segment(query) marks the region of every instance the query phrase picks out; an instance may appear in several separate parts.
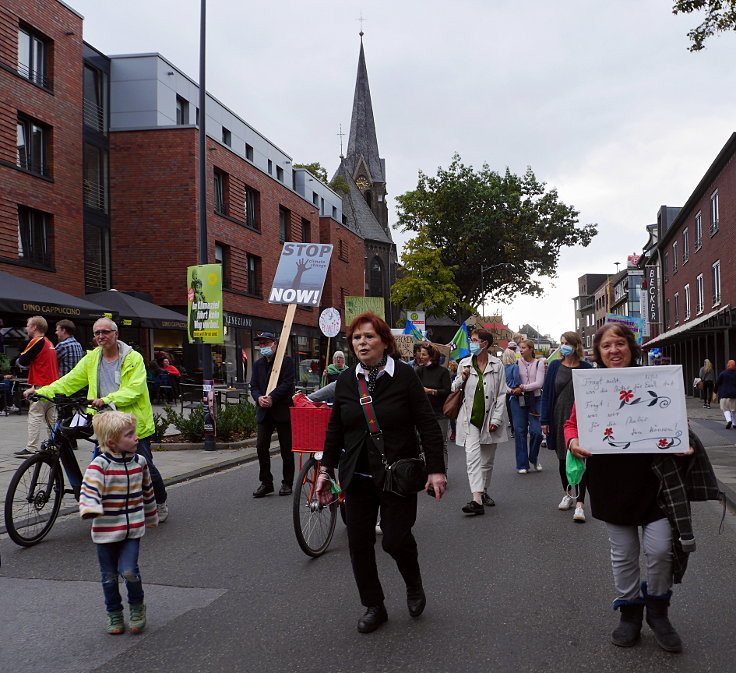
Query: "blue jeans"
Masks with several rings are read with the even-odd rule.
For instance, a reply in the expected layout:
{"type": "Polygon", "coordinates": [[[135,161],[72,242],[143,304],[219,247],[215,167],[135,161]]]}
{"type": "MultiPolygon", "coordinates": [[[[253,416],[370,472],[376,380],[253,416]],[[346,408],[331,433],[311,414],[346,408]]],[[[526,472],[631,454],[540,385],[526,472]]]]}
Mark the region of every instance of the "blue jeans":
{"type": "Polygon", "coordinates": [[[152,454],[150,437],[139,439],[138,444],[137,452],[141,454],[145,458],[148,465],[154,491],[156,503],[159,504],[165,503],[167,499],[167,494],[162,476],[154,464],[152,454]]]}
{"type": "Polygon", "coordinates": [[[100,567],[102,584],[107,612],[122,611],[123,607],[118,585],[118,576],[122,576],[126,584],[129,604],[133,605],[143,603],[144,595],[138,564],[138,557],[140,542],[140,537],[111,543],[97,544],[97,554],[100,567]]]}
{"type": "Polygon", "coordinates": [[[530,469],[530,463],[536,464],[538,460],[538,455],[543,436],[541,429],[540,417],[532,415],[528,406],[520,406],[518,397],[511,396],[511,405],[516,457],[516,469],[530,469]]]}

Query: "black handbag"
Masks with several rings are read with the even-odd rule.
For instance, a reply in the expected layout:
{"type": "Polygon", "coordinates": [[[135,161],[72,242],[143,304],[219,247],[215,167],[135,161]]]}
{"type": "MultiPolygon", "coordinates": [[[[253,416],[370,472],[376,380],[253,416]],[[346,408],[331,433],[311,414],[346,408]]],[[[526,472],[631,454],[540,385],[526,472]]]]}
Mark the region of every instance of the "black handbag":
{"type": "Polygon", "coordinates": [[[385,472],[383,490],[404,497],[413,495],[424,489],[428,476],[426,465],[423,455],[417,458],[402,458],[389,465],[385,456],[383,435],[372,403],[372,397],[368,394],[364,377],[358,377],[361,396],[359,400],[368,426],[369,437],[380,454],[385,472]]]}

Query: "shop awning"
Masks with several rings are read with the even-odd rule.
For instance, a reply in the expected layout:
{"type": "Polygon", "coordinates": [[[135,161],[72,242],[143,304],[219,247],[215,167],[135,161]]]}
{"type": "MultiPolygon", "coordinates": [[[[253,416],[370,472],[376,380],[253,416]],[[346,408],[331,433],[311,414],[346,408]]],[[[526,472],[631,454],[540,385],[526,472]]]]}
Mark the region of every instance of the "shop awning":
{"type": "Polygon", "coordinates": [[[108,291],[87,295],[84,299],[104,306],[118,314],[119,327],[129,326],[159,329],[172,329],[187,330],[187,317],[178,313],[152,303],[113,289],[108,291]]]}
{"type": "Polygon", "coordinates": [[[47,318],[56,319],[68,318],[74,320],[84,319],[93,320],[101,317],[107,313],[112,313],[109,309],[90,300],[79,298],[29,280],[0,271],[0,312],[30,315],[40,315],[47,318]]]}
{"type": "Polygon", "coordinates": [[[726,305],[707,314],[678,326],[657,336],[643,344],[643,348],[646,349],[660,345],[664,342],[678,335],[682,334],[691,330],[714,318],[729,309],[731,305],[726,305]]]}

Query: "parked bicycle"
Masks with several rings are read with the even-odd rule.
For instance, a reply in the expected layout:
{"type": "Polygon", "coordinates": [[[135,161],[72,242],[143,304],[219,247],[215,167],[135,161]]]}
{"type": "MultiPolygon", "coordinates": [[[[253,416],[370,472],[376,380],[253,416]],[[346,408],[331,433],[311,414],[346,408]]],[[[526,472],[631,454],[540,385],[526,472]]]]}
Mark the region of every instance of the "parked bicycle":
{"type": "Polygon", "coordinates": [[[45,399],[53,403],[57,411],[57,420],[53,425],[49,439],[42,443],[39,451],[25,460],[19,467],[10,482],[6,496],[4,509],[5,525],[9,536],[16,544],[27,547],[37,544],[47,535],[53,526],[59,513],[64,495],[71,494],[78,500],[83,476],[73,452],[72,440],[85,439],[94,445],[93,455],[97,454],[97,443],[92,437],[91,415],[86,414],[89,401],[85,396],[72,396],[56,395],[54,399],[35,393],[30,397],[33,401],[45,399]],[[64,473],[69,486],[65,488],[64,473]]]}

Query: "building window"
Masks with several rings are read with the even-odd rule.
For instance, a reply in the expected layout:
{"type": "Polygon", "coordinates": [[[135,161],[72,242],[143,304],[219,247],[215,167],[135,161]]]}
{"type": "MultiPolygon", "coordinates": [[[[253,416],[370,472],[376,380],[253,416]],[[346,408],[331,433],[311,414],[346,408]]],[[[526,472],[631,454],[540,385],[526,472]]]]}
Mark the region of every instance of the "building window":
{"type": "Polygon", "coordinates": [[[344,309],[345,307],[345,300],[348,295],[348,292],[346,288],[342,287],[340,289],[340,308],[344,309]]]}
{"type": "Polygon", "coordinates": [[[106,151],[89,143],[84,143],[83,168],[83,200],[84,206],[104,212],[108,212],[107,187],[107,168],[108,160],[106,151]]]}
{"type": "Polygon", "coordinates": [[[214,169],[214,206],[215,212],[225,215],[227,214],[228,174],[218,169],[214,169]]]}
{"type": "Polygon", "coordinates": [[[230,287],[230,251],[229,246],[219,243],[215,243],[215,263],[222,265],[222,287],[226,288],[230,287]]]}
{"type": "Polygon", "coordinates": [[[247,186],[245,188],[245,213],[247,226],[255,229],[259,229],[259,217],[260,203],[259,192],[247,186]]]}
{"type": "Polygon", "coordinates": [[[674,296],[674,323],[675,325],[679,324],[679,293],[675,293],[674,296]]]}
{"type": "Polygon", "coordinates": [[[672,245],[672,275],[676,274],[678,270],[678,243],[676,240],[672,245]]]}
{"type": "Polygon", "coordinates": [[[337,220],[337,208],[336,206],[332,206],[332,219],[337,220]]]}
{"type": "Polygon", "coordinates": [[[666,299],[665,308],[665,325],[668,329],[670,325],[671,312],[670,307],[670,299],[668,298],[666,299]]]}
{"type": "Polygon", "coordinates": [[[245,148],[245,153],[246,159],[252,162],[254,160],[253,147],[250,145],[246,143],[245,148]]]}
{"type": "Polygon", "coordinates": [[[687,227],[683,231],[683,243],[682,260],[684,265],[688,261],[689,257],[689,231],[687,227]]]}
{"type": "Polygon", "coordinates": [[[702,273],[697,276],[696,281],[696,290],[697,294],[696,301],[696,310],[697,314],[701,314],[704,309],[704,279],[702,273]]]}
{"type": "Polygon", "coordinates": [[[262,294],[261,287],[261,258],[253,255],[248,254],[246,257],[247,265],[247,283],[248,293],[259,296],[262,294]]]}
{"type": "Polygon", "coordinates": [[[691,314],[691,298],[690,285],[686,284],[684,288],[684,299],[685,307],[684,305],[685,312],[684,319],[685,321],[689,319],[691,314]]]}
{"type": "Polygon", "coordinates": [[[231,146],[232,139],[231,138],[231,131],[225,127],[223,125],[222,130],[222,140],[223,144],[229,147],[231,146]]]}
{"type": "Polygon", "coordinates": [[[285,208],[280,206],[279,211],[279,234],[280,242],[282,243],[289,240],[290,218],[290,211],[285,208]]]}
{"type": "Polygon", "coordinates": [[[278,166],[276,168],[276,176],[279,181],[283,182],[284,180],[284,172],[282,167],[278,166]]]}
{"type": "Polygon", "coordinates": [[[311,225],[309,220],[303,218],[301,221],[301,226],[302,242],[307,243],[311,241],[311,225]]]}
{"type": "Polygon", "coordinates": [[[312,197],[312,201],[313,205],[318,206],[319,204],[319,195],[315,192],[313,192],[312,197]]]}
{"type": "Polygon", "coordinates": [[[18,257],[26,263],[47,266],[51,266],[51,258],[49,241],[50,237],[50,216],[46,213],[19,205],[18,210],[18,257]]]}
{"type": "Polygon", "coordinates": [[[106,133],[106,75],[97,69],[85,64],[84,68],[83,95],[83,120],[85,125],[99,132],[106,133]]]}
{"type": "Polygon", "coordinates": [[[370,276],[369,296],[380,297],[384,297],[383,278],[383,266],[380,259],[378,257],[374,257],[371,263],[369,278],[370,276]]]}
{"type": "Polygon", "coordinates": [[[663,270],[663,279],[665,283],[669,281],[669,254],[665,251],[663,254],[663,260],[662,264],[663,270]]]}
{"type": "Polygon", "coordinates": [[[176,125],[187,125],[189,122],[189,103],[185,99],[178,95],[176,97],[176,125]]]}
{"type": "Polygon", "coordinates": [[[349,262],[349,254],[348,247],[345,241],[339,238],[338,245],[338,255],[340,259],[346,262],[349,262]]]}
{"type": "Polygon", "coordinates": [[[47,76],[48,68],[48,50],[46,40],[32,30],[25,28],[19,28],[18,35],[18,72],[21,76],[42,87],[50,88],[50,82],[47,76]]]}
{"type": "Polygon", "coordinates": [[[721,300],[721,279],[720,260],[719,260],[712,264],[712,288],[713,306],[717,306],[721,300]]]}
{"type": "Polygon", "coordinates": [[[273,163],[271,159],[269,159],[268,162],[267,167],[268,165],[268,174],[271,175],[273,171],[273,163]]]}
{"type": "Polygon", "coordinates": [[[719,227],[719,208],[718,189],[710,196],[710,232],[712,236],[718,231],[719,227]]]}
{"type": "Polygon", "coordinates": [[[110,259],[109,230],[104,227],[100,227],[90,224],[85,224],[84,231],[84,277],[86,293],[96,293],[110,289],[110,259]]]}
{"type": "Polygon", "coordinates": [[[696,252],[701,249],[702,243],[702,214],[699,210],[695,217],[695,250],[696,252]]]}
{"type": "Polygon", "coordinates": [[[17,120],[17,165],[21,168],[35,174],[49,177],[50,173],[47,158],[48,139],[50,132],[47,127],[29,118],[19,116],[17,120]]]}

